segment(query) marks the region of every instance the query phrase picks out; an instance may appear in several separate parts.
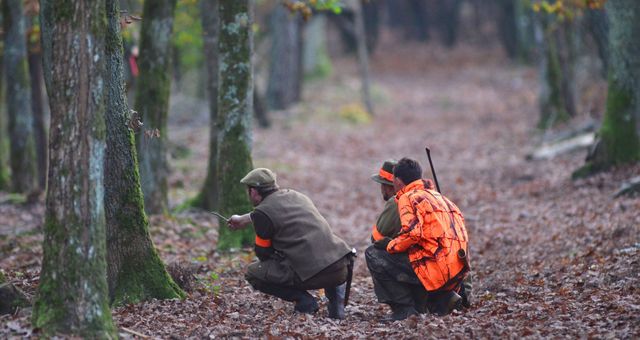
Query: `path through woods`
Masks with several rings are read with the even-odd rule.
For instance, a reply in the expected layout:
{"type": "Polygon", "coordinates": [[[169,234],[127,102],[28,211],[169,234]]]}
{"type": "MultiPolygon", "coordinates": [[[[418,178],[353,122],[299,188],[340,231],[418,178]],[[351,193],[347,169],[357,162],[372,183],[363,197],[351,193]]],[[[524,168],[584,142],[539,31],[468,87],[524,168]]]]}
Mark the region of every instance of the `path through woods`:
{"type": "MultiPolygon", "coordinates": [[[[429,174],[424,147],[430,146],[442,191],[459,205],[465,215],[470,236],[475,298],[472,309],[444,317],[421,315],[392,325],[377,322],[389,309],[377,303],[363,257],[359,257],[346,321],[327,319],[324,301],[317,316],[292,314],[293,305],[252,291],[243,278],[243,272],[253,255],[241,251],[227,258],[213,252],[216,235],[214,218],[203,212],[180,213],[173,217],[153,216],[151,231],[163,259],[168,263],[178,262],[195,269],[198,280],[186,301],[156,301],[116,308],[113,315],[124,339],[135,332],[156,337],[255,337],[298,338],[315,337],[341,338],[434,337],[574,337],[583,336],[631,338],[640,337],[640,198],[611,198],[622,182],[640,173],[640,165],[630,166],[584,180],[570,181],[570,173],[583,163],[583,151],[543,161],[525,161],[525,155],[533,149],[535,141],[537,82],[535,69],[510,65],[495,49],[461,46],[450,52],[432,46],[383,46],[372,60],[377,117],[372,122],[356,124],[336,113],[359,99],[356,64],[350,59],[338,60],[332,78],[314,83],[305,89],[305,102],[288,112],[274,113],[273,129],[255,131],[254,164],[275,169],[281,186],[295,188],[311,197],[339,235],[363,253],[368,244],[370,228],[383,204],[377,185],[368,178],[386,158],[407,156],[419,159],[429,174]]],[[[171,122],[172,158],[171,198],[173,206],[195,193],[204,177],[207,155],[207,112],[193,113],[179,106],[171,122]]],[[[0,236],[1,267],[25,292],[34,293],[39,268],[41,235],[27,232],[19,236],[0,236]]],[[[20,207],[10,203],[5,194],[0,205],[0,234],[9,235],[15,225],[21,230],[33,229],[42,213],[42,207],[20,207]]],[[[29,310],[22,310],[18,315],[0,318],[0,337],[29,333],[29,310]]]]}

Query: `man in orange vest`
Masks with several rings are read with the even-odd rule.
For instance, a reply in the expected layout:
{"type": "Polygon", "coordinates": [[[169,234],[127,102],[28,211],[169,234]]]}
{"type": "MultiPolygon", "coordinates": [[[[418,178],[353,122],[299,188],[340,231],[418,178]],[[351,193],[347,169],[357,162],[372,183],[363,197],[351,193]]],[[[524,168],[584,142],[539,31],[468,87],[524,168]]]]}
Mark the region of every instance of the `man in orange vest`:
{"type": "Polygon", "coordinates": [[[369,257],[376,260],[368,263],[373,279],[376,292],[381,302],[388,303],[392,309],[392,314],[384,320],[400,320],[417,313],[414,299],[415,281],[419,282],[427,292],[427,307],[432,313],[444,315],[463,305],[468,305],[468,298],[463,280],[467,277],[469,270],[467,255],[467,247],[468,237],[461,212],[452,202],[433,189],[431,182],[421,179],[422,170],[418,162],[403,157],[394,168],[393,184],[397,192],[395,197],[401,224],[401,230],[395,238],[389,241],[385,252],[368,253],[369,257]],[[380,295],[385,296],[387,300],[380,299],[380,295]]]}

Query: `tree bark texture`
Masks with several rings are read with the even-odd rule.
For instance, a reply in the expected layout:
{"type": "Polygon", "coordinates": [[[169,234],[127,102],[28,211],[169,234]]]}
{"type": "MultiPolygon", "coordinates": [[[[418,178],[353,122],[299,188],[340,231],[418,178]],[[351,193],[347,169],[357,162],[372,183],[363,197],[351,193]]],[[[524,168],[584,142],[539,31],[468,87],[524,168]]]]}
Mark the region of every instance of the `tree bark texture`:
{"type": "Polygon", "coordinates": [[[609,44],[610,58],[608,84],[608,92],[606,110],[599,133],[600,140],[599,144],[591,155],[587,167],[594,171],[605,169],[612,165],[633,162],[640,160],[640,130],[639,125],[640,116],[640,53],[640,2],[633,0],[609,0],[606,5],[610,26],[609,44]]]}
{"type": "MultiPolygon", "coordinates": [[[[48,150],[48,135],[46,125],[46,121],[44,105],[42,57],[39,34],[36,41],[31,41],[28,49],[28,60],[31,88],[32,102],[33,122],[34,138],[36,154],[38,181],[38,190],[45,190],[46,185],[48,150]]],[[[33,26],[31,24],[30,35],[32,35],[33,26]]]]}
{"type": "Polygon", "coordinates": [[[33,326],[42,329],[46,336],[61,333],[90,338],[116,337],[108,302],[105,255],[105,232],[103,166],[106,143],[105,118],[104,45],[106,22],[104,1],[69,1],[62,3],[51,0],[42,0],[41,5],[41,19],[45,80],[50,100],[51,114],[50,159],[44,228],[43,261],[36,302],[33,311],[33,326]]]}
{"type": "Polygon", "coordinates": [[[210,115],[209,128],[209,154],[206,179],[200,192],[194,203],[195,206],[209,210],[218,210],[218,183],[217,179],[218,147],[218,137],[219,123],[218,119],[219,57],[218,47],[219,25],[218,0],[201,0],[200,4],[201,8],[201,15],[203,34],[204,61],[207,75],[207,80],[206,87],[209,100],[209,111],[210,115]]]}
{"type": "Polygon", "coordinates": [[[110,298],[114,304],[133,303],[154,298],[158,299],[183,297],[184,293],[173,281],[156,251],[149,234],[138,170],[134,136],[134,132],[131,127],[125,90],[122,39],[120,28],[120,18],[118,0],[106,0],[108,24],[105,49],[106,55],[106,72],[107,108],[105,116],[106,128],[105,188],[105,210],[107,225],[107,274],[110,298]]]}
{"type": "Polygon", "coordinates": [[[136,92],[135,108],[142,119],[145,131],[159,130],[159,136],[147,133],[140,133],[136,141],[137,146],[140,174],[146,210],[150,214],[165,213],[168,209],[168,200],[167,195],[169,170],[167,160],[167,123],[171,77],[171,40],[176,0],[158,0],[154,1],[145,1],[141,31],[139,65],[139,75],[136,92]]]}
{"type": "Polygon", "coordinates": [[[287,108],[292,104],[299,101],[301,94],[303,70],[302,69],[302,20],[299,14],[292,14],[283,6],[278,3],[275,7],[271,16],[271,29],[272,45],[271,49],[269,77],[267,89],[267,96],[268,108],[276,110],[282,110],[287,108]]]}
{"type": "Polygon", "coordinates": [[[539,102],[541,116],[537,127],[544,129],[568,120],[576,115],[575,96],[575,61],[576,57],[575,34],[575,24],[568,20],[560,21],[553,16],[541,13],[539,17],[539,27],[542,39],[539,43],[541,48],[541,56],[540,73],[541,83],[539,102]]]}
{"type": "Polygon", "coordinates": [[[2,2],[3,10],[3,23],[5,35],[4,64],[4,73],[6,77],[6,87],[7,109],[9,119],[10,159],[12,190],[17,192],[28,193],[36,188],[37,175],[33,129],[33,121],[31,103],[31,93],[28,69],[25,29],[25,19],[21,0],[6,0],[2,2]]]}
{"type": "MultiPolygon", "coordinates": [[[[253,44],[250,15],[250,0],[222,1],[219,6],[220,23],[219,38],[220,76],[218,124],[219,129],[218,180],[220,212],[226,216],[236,213],[244,213],[252,209],[245,187],[240,183],[240,179],[252,169],[251,148],[251,132],[253,92],[253,75],[251,59],[253,44]]],[[[251,227],[240,231],[231,231],[221,220],[217,248],[221,251],[253,244],[255,236],[251,227]]]]}

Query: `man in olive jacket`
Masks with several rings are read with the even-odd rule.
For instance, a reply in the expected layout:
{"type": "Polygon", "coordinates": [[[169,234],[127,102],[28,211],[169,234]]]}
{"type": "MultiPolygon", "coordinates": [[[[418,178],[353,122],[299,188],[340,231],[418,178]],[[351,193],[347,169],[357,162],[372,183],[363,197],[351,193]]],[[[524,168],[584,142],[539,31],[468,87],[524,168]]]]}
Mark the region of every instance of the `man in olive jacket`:
{"type": "Polygon", "coordinates": [[[242,215],[232,215],[228,222],[231,229],[239,229],[253,223],[256,235],[255,252],[260,260],[249,265],[245,278],[255,289],[291,302],[295,302],[295,310],[304,313],[315,313],[319,308],[315,298],[306,290],[323,288],[329,301],[328,306],[329,318],[344,319],[345,284],[351,265],[351,248],[332,232],[328,223],[308,197],[292,189],[278,189],[275,173],[265,168],[257,168],[248,173],[240,182],[247,186],[250,199],[255,208],[252,212],[242,215]]]}
{"type": "Polygon", "coordinates": [[[385,317],[384,321],[400,320],[418,312],[426,313],[426,302],[427,296],[426,291],[412,270],[406,253],[396,254],[389,254],[386,250],[388,243],[401,231],[401,224],[395,197],[396,191],[393,185],[393,168],[398,163],[394,160],[387,160],[383,164],[378,173],[371,176],[372,180],[380,184],[380,189],[385,205],[372,228],[371,239],[373,244],[366,249],[365,257],[374,285],[374,291],[379,302],[387,304],[392,308],[392,314],[385,317]]]}

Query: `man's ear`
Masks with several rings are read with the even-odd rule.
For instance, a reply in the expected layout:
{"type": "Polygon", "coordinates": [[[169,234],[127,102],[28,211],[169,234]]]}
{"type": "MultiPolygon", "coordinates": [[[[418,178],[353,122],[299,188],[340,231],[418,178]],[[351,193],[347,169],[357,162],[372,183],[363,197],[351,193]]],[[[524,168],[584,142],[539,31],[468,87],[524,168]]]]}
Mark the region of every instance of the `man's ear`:
{"type": "Polygon", "coordinates": [[[400,189],[404,188],[405,184],[399,177],[395,177],[394,175],[393,181],[394,189],[397,191],[402,190],[400,189]]]}

